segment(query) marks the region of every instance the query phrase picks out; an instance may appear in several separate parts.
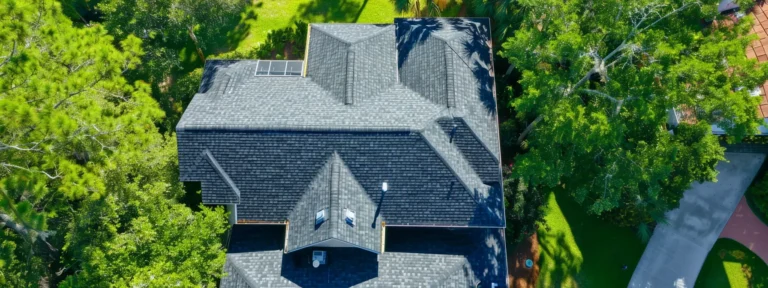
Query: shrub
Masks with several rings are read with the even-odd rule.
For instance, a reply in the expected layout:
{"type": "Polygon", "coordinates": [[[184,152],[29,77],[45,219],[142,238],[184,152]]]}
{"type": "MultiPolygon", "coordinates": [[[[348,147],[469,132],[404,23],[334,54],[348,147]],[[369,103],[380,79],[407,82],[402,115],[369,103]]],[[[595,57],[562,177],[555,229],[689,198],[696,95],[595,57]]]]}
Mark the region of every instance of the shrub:
{"type": "Polygon", "coordinates": [[[506,166],[503,167],[504,183],[506,223],[506,237],[510,243],[517,243],[536,232],[538,225],[545,225],[544,218],[544,211],[546,200],[543,194],[540,190],[530,186],[516,178],[510,177],[511,169],[506,166]]]}
{"type": "Polygon", "coordinates": [[[302,21],[296,21],[293,26],[277,30],[273,30],[268,33],[266,41],[255,47],[244,50],[238,50],[222,54],[212,57],[218,59],[265,59],[280,60],[292,58],[295,59],[303,59],[305,50],[308,24],[302,21]],[[286,44],[292,45],[292,55],[284,55],[284,49],[286,44]]]}
{"type": "Polygon", "coordinates": [[[761,212],[764,218],[768,218],[768,178],[766,175],[762,175],[761,178],[756,181],[749,187],[747,192],[748,198],[752,203],[758,211],[752,211],[757,214],[761,212]]]}

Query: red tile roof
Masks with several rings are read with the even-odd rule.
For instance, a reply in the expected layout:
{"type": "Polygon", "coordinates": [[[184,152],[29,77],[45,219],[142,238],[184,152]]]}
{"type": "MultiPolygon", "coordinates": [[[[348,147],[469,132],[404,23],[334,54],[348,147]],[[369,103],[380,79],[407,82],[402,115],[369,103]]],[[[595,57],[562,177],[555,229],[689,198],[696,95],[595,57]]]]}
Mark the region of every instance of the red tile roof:
{"type": "MultiPolygon", "coordinates": [[[[768,5],[759,0],[750,12],[754,14],[755,18],[755,22],[753,27],[753,31],[759,38],[759,40],[754,41],[751,46],[747,48],[746,54],[749,59],[756,59],[760,62],[768,62],[768,5]]],[[[768,118],[768,91],[768,81],[761,87],[762,91],[762,100],[758,107],[757,112],[759,117],[768,118]]]]}

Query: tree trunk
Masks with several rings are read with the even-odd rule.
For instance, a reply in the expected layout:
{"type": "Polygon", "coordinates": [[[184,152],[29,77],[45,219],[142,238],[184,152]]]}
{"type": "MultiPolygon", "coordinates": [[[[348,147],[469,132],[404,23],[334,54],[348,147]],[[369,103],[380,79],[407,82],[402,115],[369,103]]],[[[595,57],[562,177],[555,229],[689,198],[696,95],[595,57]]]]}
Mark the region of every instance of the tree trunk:
{"type": "Polygon", "coordinates": [[[527,136],[533,129],[537,123],[543,120],[543,116],[539,115],[535,120],[531,122],[521,134],[518,138],[517,143],[519,146],[527,136]]]}
{"type": "Polygon", "coordinates": [[[199,45],[196,35],[194,34],[193,27],[189,26],[186,28],[188,29],[188,33],[190,37],[194,43],[199,57],[203,63],[205,62],[205,58],[203,53],[199,45]]]}

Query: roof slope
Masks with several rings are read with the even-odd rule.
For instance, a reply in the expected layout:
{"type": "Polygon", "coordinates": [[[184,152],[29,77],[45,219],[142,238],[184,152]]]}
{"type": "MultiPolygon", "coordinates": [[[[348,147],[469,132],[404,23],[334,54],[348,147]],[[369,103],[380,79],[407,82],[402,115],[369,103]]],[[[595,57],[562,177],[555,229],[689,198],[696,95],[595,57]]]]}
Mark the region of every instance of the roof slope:
{"type": "Polygon", "coordinates": [[[289,253],[306,247],[318,245],[322,246],[326,241],[334,241],[333,245],[341,245],[361,248],[379,254],[381,250],[381,219],[375,215],[376,205],[355,178],[337,153],[333,153],[326,163],[311,182],[310,186],[288,217],[289,225],[287,248],[289,253]],[[343,211],[348,210],[355,212],[355,226],[350,225],[345,222],[343,211]],[[326,213],[325,221],[316,225],[316,213],[322,210],[326,213]]]}
{"type": "Polygon", "coordinates": [[[488,19],[451,19],[397,19],[394,25],[312,24],[306,67],[306,77],[275,77],[253,76],[258,61],[207,61],[199,93],[195,96],[177,126],[181,177],[182,181],[203,181],[204,203],[233,203],[233,197],[218,191],[228,187],[239,189],[238,219],[265,221],[286,221],[298,205],[315,176],[333,153],[337,153],[372,202],[380,206],[381,216],[394,225],[430,225],[504,227],[499,144],[488,19]],[[199,166],[202,151],[208,149],[233,184],[210,178],[211,169],[199,166]],[[392,190],[382,202],[379,188],[384,180],[389,181],[392,190]]]}
{"type": "Polygon", "coordinates": [[[311,253],[310,249],[284,255],[280,245],[284,233],[280,226],[235,226],[224,269],[228,274],[221,282],[222,287],[431,287],[477,287],[477,283],[489,288],[493,282],[505,288],[506,268],[503,229],[469,229],[453,230],[441,228],[387,228],[386,252],[378,256],[358,249],[340,248],[325,248],[329,263],[314,269],[307,260],[311,253]]]}

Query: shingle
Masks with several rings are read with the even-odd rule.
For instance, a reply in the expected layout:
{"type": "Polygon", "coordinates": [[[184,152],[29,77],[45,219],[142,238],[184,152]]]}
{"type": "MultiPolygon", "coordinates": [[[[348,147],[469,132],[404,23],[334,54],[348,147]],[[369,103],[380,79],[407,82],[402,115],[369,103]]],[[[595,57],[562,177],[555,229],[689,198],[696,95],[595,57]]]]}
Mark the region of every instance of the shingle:
{"type": "MultiPolygon", "coordinates": [[[[199,181],[210,174],[218,178],[213,170],[201,171],[205,166],[195,164],[203,151],[208,148],[242,193],[238,208],[238,219],[285,221],[314,178],[333,153],[338,153],[352,174],[374,203],[379,203],[381,183],[386,180],[390,187],[381,206],[381,217],[385,217],[388,223],[407,225],[479,225],[488,226],[499,225],[499,219],[489,219],[486,209],[478,205],[474,197],[475,192],[466,190],[439,155],[425,141],[420,133],[405,132],[318,132],[254,131],[182,131],[177,133],[179,149],[179,163],[184,181],[199,181]]],[[[435,132],[448,142],[440,127],[435,132]]]]}
{"type": "Polygon", "coordinates": [[[289,252],[320,243],[324,241],[336,240],[377,253],[381,252],[381,223],[384,219],[376,214],[376,206],[337,153],[333,153],[314,178],[309,187],[289,215],[289,230],[287,248],[289,252]],[[357,225],[351,226],[345,223],[343,211],[347,209],[355,212],[357,225]],[[325,210],[326,219],[320,225],[316,225],[316,212],[325,210]]]}
{"type": "Polygon", "coordinates": [[[477,229],[411,228],[387,227],[386,251],[377,258],[375,254],[363,250],[346,248],[318,248],[327,252],[328,264],[313,269],[308,260],[313,249],[308,249],[285,255],[278,244],[284,235],[279,227],[261,226],[235,226],[225,268],[229,275],[221,280],[221,287],[290,287],[474,287],[478,284],[488,288],[495,282],[500,287],[506,287],[506,250],[504,246],[503,229],[477,229]]]}

